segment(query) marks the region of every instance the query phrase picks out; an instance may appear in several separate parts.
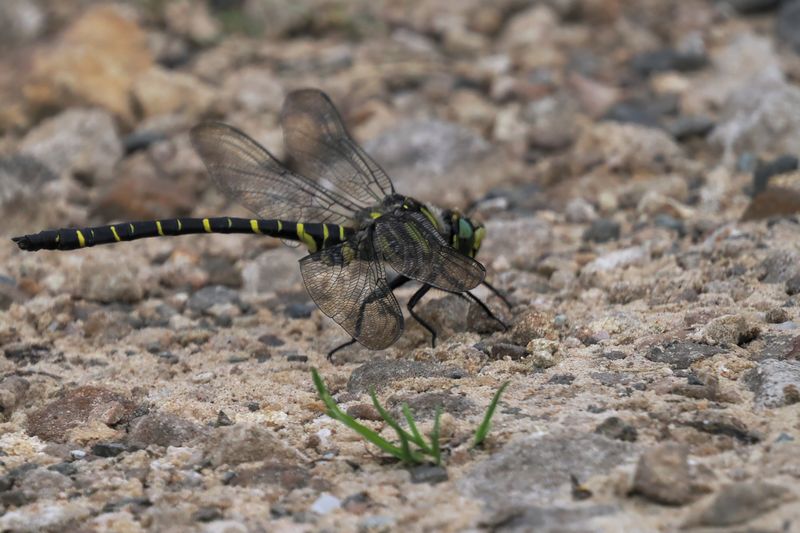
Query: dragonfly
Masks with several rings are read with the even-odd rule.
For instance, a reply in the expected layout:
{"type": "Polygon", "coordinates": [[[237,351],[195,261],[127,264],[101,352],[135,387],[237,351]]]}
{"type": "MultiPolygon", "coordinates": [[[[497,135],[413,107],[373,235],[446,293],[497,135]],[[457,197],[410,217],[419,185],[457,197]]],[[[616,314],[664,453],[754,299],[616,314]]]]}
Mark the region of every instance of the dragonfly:
{"type": "Polygon", "coordinates": [[[438,333],[414,309],[431,288],[453,293],[477,304],[490,318],[507,327],[472,290],[482,284],[511,308],[509,300],[485,279],[485,267],[475,259],[486,233],[485,226],[453,209],[442,209],[397,193],[387,173],[352,139],[331,99],[318,89],[299,89],[288,94],[279,117],[289,164],[284,164],[244,132],[222,122],[203,122],[191,129],[190,138],[216,187],[228,198],[256,214],[256,218],[214,217],[125,222],[94,227],[54,229],[12,238],[19,248],[25,251],[78,249],[144,238],[209,233],[240,233],[264,235],[307,246],[309,254],[298,261],[307,293],[322,312],[342,327],[352,338],[328,352],[329,359],[340,350],[357,342],[372,350],[386,349],[397,341],[404,329],[404,317],[393,291],[412,280],[422,284],[406,303],[410,315],[430,333],[433,347],[438,333]],[[387,276],[387,266],[397,274],[390,281],[387,276]]]}

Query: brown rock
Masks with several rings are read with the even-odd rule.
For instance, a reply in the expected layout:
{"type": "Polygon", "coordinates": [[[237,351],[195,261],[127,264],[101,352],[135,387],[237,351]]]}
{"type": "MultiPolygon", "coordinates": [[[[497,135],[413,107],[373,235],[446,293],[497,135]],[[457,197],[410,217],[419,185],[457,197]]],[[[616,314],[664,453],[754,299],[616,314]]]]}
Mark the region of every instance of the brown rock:
{"type": "Polygon", "coordinates": [[[671,505],[681,505],[687,503],[691,500],[691,484],[688,460],[688,450],[686,446],[675,443],[666,443],[650,449],[640,456],[635,475],[633,491],[646,498],[659,503],[671,505]]]}
{"type": "Polygon", "coordinates": [[[532,339],[544,338],[553,340],[558,338],[554,325],[554,318],[551,313],[544,311],[539,311],[534,309],[527,312],[518,318],[514,324],[511,333],[513,342],[521,346],[527,346],[532,339]]]}
{"type": "Polygon", "coordinates": [[[22,377],[10,375],[4,378],[0,382],[0,420],[9,418],[15,409],[23,400],[27,392],[30,387],[30,383],[22,377]]]}
{"type": "Polygon", "coordinates": [[[145,117],[150,117],[180,112],[193,116],[198,116],[207,110],[214,98],[214,92],[209,86],[189,74],[171,71],[158,67],[153,67],[137,79],[132,88],[134,99],[145,117]]]}
{"type": "Polygon", "coordinates": [[[50,441],[62,442],[66,440],[68,430],[92,423],[100,423],[108,426],[122,423],[129,419],[136,406],[126,397],[110,390],[94,386],[84,386],[66,391],[57,399],[30,414],[27,421],[27,430],[29,434],[50,441]]]}
{"type": "Polygon", "coordinates": [[[359,419],[377,421],[382,419],[379,412],[371,404],[356,404],[347,408],[347,414],[352,417],[359,419]]]}
{"type": "Polygon", "coordinates": [[[149,69],[153,62],[146,40],[146,34],[124,9],[107,5],[101,5],[90,8],[65,30],[54,46],[39,53],[34,57],[30,76],[23,88],[25,96],[30,105],[35,108],[56,108],[71,105],[93,105],[103,107],[129,123],[134,119],[129,92],[137,76],[149,69]]]}
{"type": "Polygon", "coordinates": [[[702,526],[719,527],[736,525],[750,520],[770,511],[785,502],[797,499],[786,487],[756,481],[736,483],[724,486],[709,501],[705,506],[699,509],[688,518],[685,526],[702,526]]]}

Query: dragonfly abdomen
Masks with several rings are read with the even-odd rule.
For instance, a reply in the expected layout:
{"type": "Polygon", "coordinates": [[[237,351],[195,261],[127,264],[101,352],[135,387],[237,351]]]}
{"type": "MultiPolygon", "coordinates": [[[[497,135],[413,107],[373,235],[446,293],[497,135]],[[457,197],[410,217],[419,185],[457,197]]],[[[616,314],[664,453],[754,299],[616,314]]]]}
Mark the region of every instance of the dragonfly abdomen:
{"type": "Polygon", "coordinates": [[[215,217],[211,218],[181,218],[151,221],[122,222],[117,224],[82,228],[61,228],[13,238],[20,248],[27,251],[48,250],[71,250],[144,238],[206,233],[221,233],[260,234],[304,243],[311,252],[340,243],[352,234],[353,230],[340,225],[315,223],[302,223],[291,221],[226,217],[215,217]]]}

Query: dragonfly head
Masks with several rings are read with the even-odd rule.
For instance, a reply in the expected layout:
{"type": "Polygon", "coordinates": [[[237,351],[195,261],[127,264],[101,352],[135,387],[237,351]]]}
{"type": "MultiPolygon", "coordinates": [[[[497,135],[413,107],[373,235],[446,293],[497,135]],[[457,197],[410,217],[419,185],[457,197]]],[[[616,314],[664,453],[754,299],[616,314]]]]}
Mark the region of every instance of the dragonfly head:
{"type": "Polygon", "coordinates": [[[451,233],[452,245],[460,252],[470,257],[476,256],[481,246],[486,230],[483,224],[476,222],[457,211],[450,211],[451,233]]]}

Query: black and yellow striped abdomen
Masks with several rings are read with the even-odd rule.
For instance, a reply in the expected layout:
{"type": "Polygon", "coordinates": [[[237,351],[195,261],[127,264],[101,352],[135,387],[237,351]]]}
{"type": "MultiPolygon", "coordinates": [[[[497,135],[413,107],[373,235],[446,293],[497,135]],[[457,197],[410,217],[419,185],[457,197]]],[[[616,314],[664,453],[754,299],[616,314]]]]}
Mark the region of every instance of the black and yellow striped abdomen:
{"type": "Polygon", "coordinates": [[[71,250],[103,244],[107,244],[144,238],[206,233],[227,233],[258,234],[301,242],[312,252],[341,242],[354,233],[353,229],[338,225],[289,221],[222,217],[212,218],[184,218],[150,221],[126,222],[110,225],[82,228],[65,228],[53,230],[46,230],[38,233],[12,238],[20,248],[27,251],[48,250],[71,250]]]}

